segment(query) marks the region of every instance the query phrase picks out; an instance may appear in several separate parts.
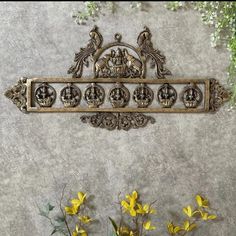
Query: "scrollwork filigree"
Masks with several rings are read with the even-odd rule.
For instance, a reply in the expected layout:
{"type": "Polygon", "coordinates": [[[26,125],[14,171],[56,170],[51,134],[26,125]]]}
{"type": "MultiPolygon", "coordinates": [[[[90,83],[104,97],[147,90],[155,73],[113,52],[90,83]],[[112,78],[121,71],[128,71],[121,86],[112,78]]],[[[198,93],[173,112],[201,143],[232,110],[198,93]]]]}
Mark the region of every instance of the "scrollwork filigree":
{"type": "Polygon", "coordinates": [[[27,88],[26,86],[27,78],[23,77],[18,82],[18,83],[11,88],[5,92],[5,96],[11,100],[19,109],[21,111],[25,113],[27,112],[27,103],[26,92],[27,88]]]}
{"type": "Polygon", "coordinates": [[[93,127],[98,128],[96,127],[103,128],[109,130],[115,130],[115,129],[128,131],[128,130],[132,129],[136,129],[144,127],[150,122],[151,124],[155,123],[155,119],[151,116],[147,116],[141,113],[97,113],[97,114],[89,116],[82,116],[81,118],[81,122],[90,124],[93,127]]]}
{"type": "Polygon", "coordinates": [[[96,51],[101,47],[103,41],[103,37],[102,36],[98,31],[98,30],[97,26],[93,26],[95,27],[90,31],[89,35],[91,39],[89,41],[86,47],[87,48],[81,48],[80,51],[81,52],[75,53],[74,63],[75,62],[69,69],[67,73],[72,75],[73,78],[79,78],[82,76],[83,70],[83,66],[84,66],[88,67],[89,65],[88,57],[91,56],[93,56],[96,51]]]}
{"type": "Polygon", "coordinates": [[[156,64],[156,77],[159,79],[164,79],[166,75],[171,75],[171,72],[166,68],[164,66],[166,59],[164,55],[157,49],[154,49],[153,46],[151,39],[152,35],[148,27],[145,26],[143,31],[139,34],[137,41],[137,43],[141,52],[142,55],[146,57],[146,60],[150,58],[151,58],[151,67],[154,68],[156,64]]]}
{"type": "Polygon", "coordinates": [[[218,81],[214,79],[210,79],[210,111],[214,112],[215,111],[216,111],[222,106],[224,102],[226,102],[230,99],[230,95],[231,95],[230,91],[224,88],[218,81]]]}

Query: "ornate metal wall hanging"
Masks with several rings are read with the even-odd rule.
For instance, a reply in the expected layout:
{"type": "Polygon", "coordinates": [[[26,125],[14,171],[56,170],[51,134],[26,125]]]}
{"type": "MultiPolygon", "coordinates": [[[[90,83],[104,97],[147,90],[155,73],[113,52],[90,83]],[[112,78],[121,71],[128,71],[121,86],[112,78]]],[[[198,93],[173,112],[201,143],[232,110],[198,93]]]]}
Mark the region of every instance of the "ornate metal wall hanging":
{"type": "Polygon", "coordinates": [[[187,113],[213,112],[219,109],[222,104],[229,99],[230,93],[224,88],[214,79],[176,79],[170,78],[171,72],[165,66],[165,56],[158,50],[154,48],[151,39],[152,36],[150,31],[146,26],[137,39],[137,48],[131,45],[123,42],[120,34],[115,34],[115,41],[102,47],[103,39],[96,26],[89,33],[90,39],[86,47],[75,53],[74,64],[68,69],[68,74],[72,74],[72,78],[23,78],[19,80],[17,84],[10,89],[6,91],[5,95],[23,112],[70,112],[97,113],[90,115],[83,115],[81,119],[83,123],[87,123],[94,127],[105,128],[109,130],[120,129],[126,130],[143,127],[148,123],[154,123],[155,119],[143,113],[162,113],[167,112],[172,113],[176,112],[187,113]],[[92,64],[92,77],[82,77],[84,67],[88,67],[92,64]],[[154,70],[155,74],[154,78],[146,79],[148,64],[150,64],[150,70],[154,70]],[[131,83],[137,86],[134,88],[130,88],[131,83]]]}

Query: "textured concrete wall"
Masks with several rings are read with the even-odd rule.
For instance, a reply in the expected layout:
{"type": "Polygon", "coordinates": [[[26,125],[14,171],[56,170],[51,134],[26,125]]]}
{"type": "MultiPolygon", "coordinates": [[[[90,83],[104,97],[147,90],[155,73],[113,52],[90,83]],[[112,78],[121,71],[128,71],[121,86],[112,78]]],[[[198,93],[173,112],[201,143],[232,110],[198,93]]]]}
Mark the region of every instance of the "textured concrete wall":
{"type": "MultiPolygon", "coordinates": [[[[155,114],[156,123],[144,129],[112,132],[100,129],[95,129],[81,123],[78,114],[34,114],[24,115],[8,100],[3,95],[4,91],[21,76],[67,76],[66,72],[74,57],[74,52],[87,43],[89,31],[93,25],[79,26],[74,23],[70,15],[73,9],[80,9],[82,3],[70,2],[1,2],[0,7],[1,22],[0,27],[0,53],[1,57],[0,70],[0,122],[1,126],[0,179],[0,236],[49,236],[50,228],[48,222],[38,215],[37,204],[41,205],[49,200],[56,204],[59,199],[63,184],[68,182],[66,198],[78,190],[83,190],[95,195],[94,203],[97,207],[95,216],[101,222],[95,227],[99,236],[107,235],[108,222],[107,217],[116,215],[115,202],[119,191],[124,192],[136,189],[149,201],[157,199],[157,215],[158,235],[164,235],[166,221],[170,219],[178,219],[183,206],[192,202],[195,193],[206,194],[220,212],[223,219],[216,223],[200,228],[196,235],[219,236],[235,236],[236,230],[236,193],[235,189],[236,179],[236,153],[235,149],[236,137],[236,115],[227,111],[226,107],[216,114],[155,114]]],[[[100,28],[106,42],[113,40],[114,33],[119,32],[123,35],[123,40],[135,44],[138,33],[142,30],[144,25],[148,25],[153,34],[154,45],[163,51],[167,58],[167,66],[175,76],[214,77],[226,84],[226,73],[230,55],[226,49],[213,49],[210,45],[210,34],[213,30],[202,24],[199,13],[191,11],[170,12],[164,8],[163,3],[151,3],[148,12],[137,12],[128,8],[127,3],[120,3],[128,9],[119,11],[114,15],[108,14],[100,18],[96,23],[100,28]]]]}

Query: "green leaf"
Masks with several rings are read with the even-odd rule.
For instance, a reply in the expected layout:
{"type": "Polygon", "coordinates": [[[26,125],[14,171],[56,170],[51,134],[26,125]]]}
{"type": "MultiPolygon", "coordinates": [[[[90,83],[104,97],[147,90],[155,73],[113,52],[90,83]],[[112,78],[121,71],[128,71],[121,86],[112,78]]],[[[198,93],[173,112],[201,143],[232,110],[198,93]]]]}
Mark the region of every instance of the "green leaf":
{"type": "Polygon", "coordinates": [[[115,231],[115,232],[117,236],[118,227],[115,222],[110,216],[109,219],[111,222],[115,231]]]}
{"type": "Polygon", "coordinates": [[[57,232],[57,231],[58,230],[54,229],[51,234],[52,235],[57,232]]]}
{"type": "Polygon", "coordinates": [[[48,218],[49,212],[44,209],[39,209],[39,215],[43,216],[44,217],[48,218]]]}
{"type": "Polygon", "coordinates": [[[63,216],[57,216],[55,219],[56,222],[60,223],[64,223],[65,221],[65,217],[63,216]]]}
{"type": "Polygon", "coordinates": [[[67,235],[64,230],[63,227],[59,226],[54,226],[54,228],[51,234],[52,235],[58,232],[59,233],[64,234],[62,235],[67,235]]]}
{"type": "Polygon", "coordinates": [[[58,216],[53,220],[55,221],[55,225],[59,227],[65,227],[65,218],[62,216],[58,216]]]}
{"type": "Polygon", "coordinates": [[[44,217],[48,218],[49,216],[50,210],[51,212],[54,208],[54,206],[49,203],[47,203],[43,208],[39,208],[39,215],[43,216],[44,217]]]}
{"type": "Polygon", "coordinates": [[[51,211],[56,207],[54,206],[49,203],[48,202],[47,207],[48,211],[51,211]]]}

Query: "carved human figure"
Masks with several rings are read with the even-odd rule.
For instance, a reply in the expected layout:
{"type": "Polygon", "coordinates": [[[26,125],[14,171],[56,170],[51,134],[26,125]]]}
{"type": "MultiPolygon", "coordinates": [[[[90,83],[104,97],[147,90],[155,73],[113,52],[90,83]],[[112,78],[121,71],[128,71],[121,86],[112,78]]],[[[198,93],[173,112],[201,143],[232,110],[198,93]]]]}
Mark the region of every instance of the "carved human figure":
{"type": "Polygon", "coordinates": [[[94,108],[98,107],[103,103],[105,95],[105,91],[104,90],[101,86],[94,83],[91,84],[91,85],[87,87],[84,94],[84,98],[89,106],[90,108],[94,108]]]}
{"type": "Polygon", "coordinates": [[[64,107],[73,107],[78,105],[80,101],[81,97],[81,93],[79,88],[74,85],[68,84],[66,87],[61,90],[61,95],[60,93],[61,100],[64,105],[64,107]]]}
{"type": "Polygon", "coordinates": [[[183,102],[185,107],[188,108],[195,108],[199,106],[203,98],[202,92],[201,91],[196,85],[192,84],[187,86],[183,89],[183,91],[181,95],[181,99],[183,102]]]}
{"type": "Polygon", "coordinates": [[[138,104],[138,107],[144,108],[149,106],[152,103],[153,99],[153,90],[152,92],[151,88],[144,84],[140,84],[134,91],[133,97],[134,101],[138,104]]]}
{"type": "Polygon", "coordinates": [[[46,83],[42,83],[35,91],[35,98],[37,103],[42,107],[50,107],[54,102],[56,98],[56,92],[54,88],[46,83]]]}
{"type": "Polygon", "coordinates": [[[177,93],[175,89],[170,85],[168,83],[164,83],[158,90],[157,97],[159,102],[161,106],[165,108],[169,108],[173,106],[176,101],[177,97],[177,93]]]}
{"type": "Polygon", "coordinates": [[[114,88],[111,89],[109,93],[109,99],[113,107],[124,107],[128,104],[130,95],[128,89],[121,84],[120,83],[116,83],[114,87],[114,88]]]}

